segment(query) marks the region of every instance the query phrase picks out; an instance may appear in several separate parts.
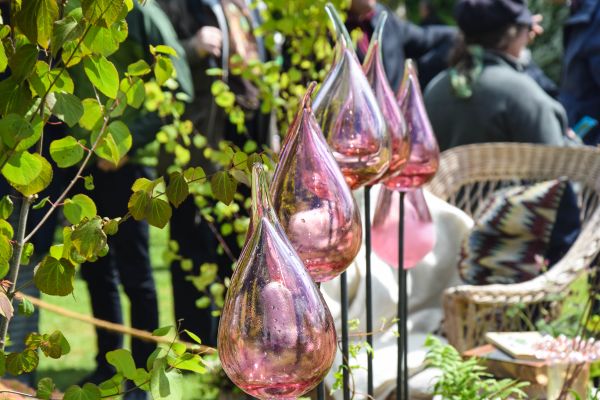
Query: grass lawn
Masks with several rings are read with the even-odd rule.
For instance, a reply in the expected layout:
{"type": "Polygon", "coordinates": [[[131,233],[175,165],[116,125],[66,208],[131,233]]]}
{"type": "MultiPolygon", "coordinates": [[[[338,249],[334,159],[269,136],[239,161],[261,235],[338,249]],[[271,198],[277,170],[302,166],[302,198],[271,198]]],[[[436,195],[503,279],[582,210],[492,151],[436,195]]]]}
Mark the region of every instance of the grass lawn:
{"type": "MultiPolygon", "coordinates": [[[[76,383],[95,369],[96,342],[93,326],[42,310],[40,318],[40,332],[49,333],[55,330],[61,330],[69,342],[71,347],[69,354],[57,360],[47,358],[41,355],[38,369],[37,378],[50,377],[54,380],[58,387],[63,390],[70,385],[76,383]]],[[[167,245],[167,231],[151,228],[150,240],[151,258],[158,295],[160,326],[174,325],[173,316],[172,292],[169,269],[163,262],[162,255],[167,245]]],[[[91,315],[90,301],[85,282],[78,277],[75,283],[75,290],[72,296],[63,297],[49,296],[43,296],[43,300],[80,313],[91,315]]],[[[195,374],[185,375],[184,400],[209,400],[214,397],[215,393],[207,393],[208,388],[201,383],[205,378],[195,374]]],[[[127,297],[122,294],[123,305],[125,312],[125,318],[128,319],[129,303],[127,297]]]]}

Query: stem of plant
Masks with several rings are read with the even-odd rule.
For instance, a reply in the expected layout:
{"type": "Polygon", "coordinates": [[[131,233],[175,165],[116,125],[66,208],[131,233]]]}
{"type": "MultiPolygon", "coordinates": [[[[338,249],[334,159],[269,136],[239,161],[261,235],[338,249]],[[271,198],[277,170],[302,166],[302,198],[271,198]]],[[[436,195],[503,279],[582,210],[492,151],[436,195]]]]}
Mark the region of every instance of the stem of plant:
{"type": "MultiPolygon", "coordinates": [[[[16,243],[13,250],[13,254],[10,263],[10,268],[8,278],[10,285],[7,292],[7,296],[12,304],[20,267],[20,262],[25,242],[25,231],[30,207],[33,201],[33,196],[24,196],[21,205],[17,228],[16,243]]],[[[6,343],[6,339],[9,323],[9,319],[5,317],[0,317],[0,351],[4,351],[6,343]]]]}

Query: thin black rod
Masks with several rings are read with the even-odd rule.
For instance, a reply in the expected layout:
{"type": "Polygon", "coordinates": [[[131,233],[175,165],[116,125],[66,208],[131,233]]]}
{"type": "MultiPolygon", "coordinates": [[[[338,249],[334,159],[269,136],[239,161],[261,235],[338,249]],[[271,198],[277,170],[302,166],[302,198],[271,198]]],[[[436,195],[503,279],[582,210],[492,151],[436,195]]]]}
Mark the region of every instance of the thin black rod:
{"type": "MultiPolygon", "coordinates": [[[[325,386],[323,380],[317,387],[316,391],[317,393],[317,400],[324,400],[326,399],[325,394],[325,386]]],[[[320,290],[321,288],[321,284],[319,281],[317,284],[318,289],[320,290]]]]}
{"type": "Polygon", "coordinates": [[[325,392],[325,387],[323,382],[321,382],[317,387],[316,392],[317,390],[317,400],[324,400],[326,399],[325,392]]]}
{"type": "Polygon", "coordinates": [[[408,385],[407,350],[407,299],[407,275],[404,269],[404,202],[405,192],[399,191],[399,216],[398,239],[398,265],[399,281],[398,304],[398,353],[397,394],[397,400],[409,400],[408,385]]]}
{"type": "Polygon", "coordinates": [[[341,318],[342,340],[342,352],[344,368],[343,369],[343,400],[350,400],[349,379],[349,348],[348,325],[348,298],[347,277],[346,272],[343,272],[340,277],[341,297],[341,318]]]}
{"type": "MultiPolygon", "coordinates": [[[[371,186],[366,186],[364,192],[365,245],[366,251],[366,320],[367,342],[370,347],[373,348],[373,319],[372,296],[371,256],[372,251],[371,242],[371,231],[370,208],[370,196],[371,186]]],[[[367,353],[367,392],[371,399],[374,394],[373,369],[373,354],[369,350],[367,353]]]]}

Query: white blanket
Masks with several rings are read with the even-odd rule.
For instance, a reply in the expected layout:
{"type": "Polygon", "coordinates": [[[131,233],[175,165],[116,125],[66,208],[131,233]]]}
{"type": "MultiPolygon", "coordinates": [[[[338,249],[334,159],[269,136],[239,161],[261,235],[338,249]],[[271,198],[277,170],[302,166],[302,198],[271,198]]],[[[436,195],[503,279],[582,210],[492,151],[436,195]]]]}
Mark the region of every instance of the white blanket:
{"type": "MultiPolygon", "coordinates": [[[[408,272],[408,281],[407,285],[409,301],[408,310],[409,351],[408,356],[411,397],[416,398],[427,392],[434,375],[429,370],[420,373],[426,351],[423,346],[425,338],[439,328],[443,314],[441,301],[444,289],[460,283],[457,264],[461,241],[473,224],[472,219],[455,207],[426,192],[425,196],[435,225],[437,240],[435,247],[420,263],[408,272]]],[[[372,280],[374,331],[381,329],[382,321],[387,321],[386,329],[374,335],[374,383],[376,399],[384,399],[395,389],[397,368],[397,326],[389,324],[397,315],[398,289],[398,272],[372,253],[372,280]]],[[[349,297],[349,320],[359,319],[359,328],[350,334],[366,331],[365,320],[366,316],[365,299],[365,255],[364,246],[354,262],[347,270],[349,297]]],[[[350,366],[361,366],[352,370],[351,384],[355,391],[355,399],[366,399],[366,351],[361,351],[357,359],[351,359],[350,366]]],[[[341,334],[340,321],[340,284],[338,278],[322,285],[323,294],[334,318],[339,335],[341,334]]],[[[333,374],[341,363],[341,352],[338,351],[332,371],[325,380],[330,389],[335,380],[333,374]]],[[[379,187],[375,186],[371,191],[371,204],[376,204],[379,187]]],[[[357,191],[355,195],[361,209],[363,211],[363,191],[357,191]]],[[[357,342],[366,342],[366,337],[350,337],[357,342]]],[[[342,399],[341,390],[333,394],[336,399],[342,399]]]]}

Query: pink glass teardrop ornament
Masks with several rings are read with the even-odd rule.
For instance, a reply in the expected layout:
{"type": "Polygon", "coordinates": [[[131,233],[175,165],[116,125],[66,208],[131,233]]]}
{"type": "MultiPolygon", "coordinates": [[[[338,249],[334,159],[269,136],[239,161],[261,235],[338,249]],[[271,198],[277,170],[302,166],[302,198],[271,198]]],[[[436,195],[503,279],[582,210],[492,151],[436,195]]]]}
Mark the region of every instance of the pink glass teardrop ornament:
{"type": "Polygon", "coordinates": [[[437,171],[439,163],[439,148],[426,111],[415,65],[413,61],[409,59],[405,61],[405,67],[403,79],[398,95],[401,110],[406,120],[410,142],[410,155],[407,163],[400,173],[384,182],[387,187],[397,190],[407,190],[420,187],[429,181],[437,171]]]}
{"type": "Polygon", "coordinates": [[[271,186],[271,198],[278,217],[290,241],[313,278],[317,282],[324,282],[333,279],[345,270],[357,255],[361,245],[362,233],[360,214],[353,196],[334,158],[330,151],[311,110],[310,97],[315,86],[314,82],[309,88],[303,99],[298,113],[288,132],[283,150],[271,186]]]}
{"type": "Polygon", "coordinates": [[[333,5],[327,4],[326,9],[333,23],[337,36],[334,62],[319,91],[314,102],[314,113],[330,148],[350,188],[355,189],[375,181],[384,174],[388,166],[390,157],[390,145],[384,120],[372,90],[353,49],[351,40],[333,5]]]}
{"type": "Polygon", "coordinates": [[[387,19],[387,14],[384,10],[379,18],[376,28],[374,32],[363,64],[363,68],[366,76],[372,88],[381,111],[384,117],[387,127],[392,149],[390,162],[388,168],[379,181],[383,181],[399,173],[405,165],[409,157],[410,145],[406,122],[387,79],[382,61],[382,52],[381,48],[383,28],[387,19]]]}
{"type": "MultiPolygon", "coordinates": [[[[426,255],[433,249],[436,241],[436,231],[422,189],[407,191],[404,198],[404,269],[409,269],[413,267],[426,255]]],[[[387,263],[397,269],[398,265],[398,240],[399,204],[400,192],[389,189],[382,185],[379,194],[372,226],[372,240],[374,252],[387,263]]]]}
{"type": "Polygon", "coordinates": [[[336,350],[336,334],[333,319],[318,289],[286,236],[278,221],[270,202],[265,173],[261,165],[255,164],[253,168],[252,185],[252,231],[248,236],[231,280],[219,326],[218,339],[218,351],[222,366],[229,378],[239,387],[250,395],[263,400],[292,400],[310,391],[324,378],[332,365],[336,350]]]}

